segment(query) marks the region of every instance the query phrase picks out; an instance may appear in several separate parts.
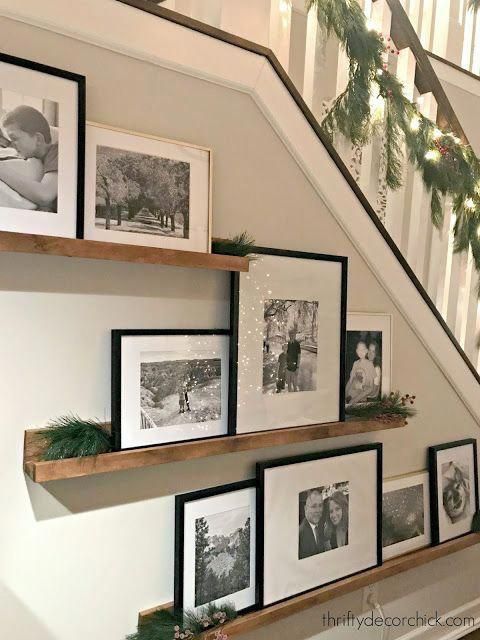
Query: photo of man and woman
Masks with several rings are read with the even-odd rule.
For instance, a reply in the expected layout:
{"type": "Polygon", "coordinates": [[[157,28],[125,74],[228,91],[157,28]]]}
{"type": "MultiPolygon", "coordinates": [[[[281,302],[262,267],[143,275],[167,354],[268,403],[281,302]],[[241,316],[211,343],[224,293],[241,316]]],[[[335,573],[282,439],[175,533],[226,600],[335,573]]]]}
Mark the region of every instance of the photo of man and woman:
{"type": "Polygon", "coordinates": [[[58,186],[59,124],[59,106],[57,102],[44,98],[22,95],[13,91],[0,88],[0,207],[32,211],[57,213],[58,186]]]}
{"type": "Polygon", "coordinates": [[[341,482],[334,484],[312,488],[299,494],[299,523],[298,556],[299,560],[330,551],[348,545],[349,541],[349,482],[341,482]]]}

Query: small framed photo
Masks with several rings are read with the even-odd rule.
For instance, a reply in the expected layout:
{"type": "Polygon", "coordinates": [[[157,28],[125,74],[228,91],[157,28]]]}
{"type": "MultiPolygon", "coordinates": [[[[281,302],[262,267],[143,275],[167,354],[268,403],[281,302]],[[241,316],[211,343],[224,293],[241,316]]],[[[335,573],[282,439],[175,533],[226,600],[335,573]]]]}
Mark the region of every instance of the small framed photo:
{"type": "Polygon", "coordinates": [[[230,373],[229,348],[229,330],[113,330],[112,335],[112,429],[117,450],[150,446],[225,435],[228,431],[228,389],[230,373]]]}
{"type": "Polygon", "coordinates": [[[88,122],[86,138],[86,163],[84,237],[93,240],[161,248],[193,251],[207,253],[211,251],[211,151],[205,148],[114,128],[88,122]]]}
{"type": "Polygon", "coordinates": [[[471,532],[473,517],[479,511],[477,444],[475,439],[466,439],[429,447],[429,461],[432,537],[432,543],[438,544],[451,539],[456,538],[471,532]]]}
{"type": "Polygon", "coordinates": [[[231,432],[244,433],[344,420],[344,355],[346,312],[347,258],[336,256],[262,248],[257,247],[254,251],[249,273],[232,274],[232,362],[238,362],[238,374],[231,386],[231,432]]]}
{"type": "Polygon", "coordinates": [[[383,486],[382,528],[383,556],[384,560],[430,545],[431,541],[430,516],[429,481],[428,472],[419,472],[385,480],[383,486]]]}
{"type": "Polygon", "coordinates": [[[271,461],[257,464],[258,499],[257,522],[257,575],[261,606],[270,605],[376,566],[382,563],[381,512],[382,480],[382,444],[375,443],[360,446],[271,461]]]}
{"type": "Polygon", "coordinates": [[[14,232],[74,238],[80,233],[83,213],[84,180],[85,120],[85,77],[69,72],[0,53],[0,230],[14,232]]]}
{"type": "Polygon", "coordinates": [[[391,392],[392,352],[392,316],[388,314],[352,313],[347,313],[347,333],[345,361],[346,365],[346,381],[345,398],[347,406],[374,401],[391,392]]]}
{"type": "Polygon", "coordinates": [[[176,609],[200,610],[208,604],[232,603],[238,612],[245,612],[256,607],[256,484],[254,479],[227,485],[176,496],[175,509],[175,544],[174,605],[176,609]]]}

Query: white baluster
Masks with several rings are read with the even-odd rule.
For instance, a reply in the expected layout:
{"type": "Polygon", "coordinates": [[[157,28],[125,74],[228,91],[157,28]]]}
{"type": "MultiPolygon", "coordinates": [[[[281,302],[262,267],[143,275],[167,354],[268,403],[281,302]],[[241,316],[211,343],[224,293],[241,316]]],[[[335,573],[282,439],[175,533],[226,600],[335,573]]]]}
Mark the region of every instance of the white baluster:
{"type": "Polygon", "coordinates": [[[478,351],[477,344],[477,322],[480,322],[479,309],[478,288],[480,283],[478,272],[476,270],[471,250],[469,249],[465,277],[464,293],[461,307],[460,328],[460,342],[469,358],[474,362],[478,351]]]}
{"type": "MultiPolygon", "coordinates": [[[[221,19],[221,28],[224,30],[267,47],[270,47],[270,33],[271,11],[272,0],[227,0],[223,0],[221,19]]],[[[194,0],[197,4],[203,4],[198,0],[194,0]]]]}
{"type": "Polygon", "coordinates": [[[430,257],[428,266],[427,283],[427,290],[436,307],[441,311],[443,301],[449,241],[449,233],[452,214],[452,205],[450,199],[446,198],[443,203],[444,219],[441,230],[431,227],[431,238],[426,237],[430,240],[430,257]]]}
{"type": "Polygon", "coordinates": [[[294,0],[292,7],[290,38],[289,75],[299,92],[303,94],[304,88],[305,65],[307,37],[307,24],[308,20],[304,0],[294,0]]]}

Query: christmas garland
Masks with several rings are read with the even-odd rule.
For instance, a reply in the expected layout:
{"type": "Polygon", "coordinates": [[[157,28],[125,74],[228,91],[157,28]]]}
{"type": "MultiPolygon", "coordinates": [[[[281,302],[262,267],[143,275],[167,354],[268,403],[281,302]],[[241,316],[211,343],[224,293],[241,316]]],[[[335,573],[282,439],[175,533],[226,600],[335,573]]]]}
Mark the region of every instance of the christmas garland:
{"type": "Polygon", "coordinates": [[[93,420],[84,420],[74,415],[66,415],[51,421],[46,428],[41,430],[38,435],[39,442],[46,445],[41,460],[55,460],[96,455],[112,451],[112,439],[110,434],[100,422],[93,420]]]}
{"type": "Polygon", "coordinates": [[[232,255],[244,257],[251,253],[255,246],[255,239],[246,231],[244,231],[230,239],[213,239],[212,244],[212,253],[232,255]]]}
{"type": "Polygon", "coordinates": [[[407,394],[401,395],[399,391],[383,395],[381,399],[374,401],[351,405],[346,406],[346,415],[352,418],[370,420],[376,419],[382,421],[387,421],[401,418],[405,418],[416,416],[416,410],[413,406],[416,396],[407,394]]]}
{"type": "Polygon", "coordinates": [[[469,0],[469,8],[475,11],[479,9],[477,8],[480,8],[480,0],[469,0]]]}
{"type": "MultiPolygon", "coordinates": [[[[362,147],[371,140],[373,135],[381,133],[385,142],[386,185],[394,191],[402,185],[403,143],[409,160],[421,174],[426,188],[431,194],[431,216],[433,224],[438,228],[442,227],[444,215],[441,197],[451,196],[456,219],[454,230],[454,247],[457,252],[471,249],[476,268],[480,273],[480,162],[470,147],[464,144],[451,132],[443,131],[432,121],[422,115],[416,106],[404,96],[402,83],[388,70],[388,55],[398,54],[391,42],[376,31],[368,28],[366,18],[357,0],[307,0],[307,9],[316,8],[318,23],[327,36],[334,34],[345,50],[349,61],[349,73],[346,89],[335,99],[322,124],[324,130],[332,141],[335,132],[340,132],[354,144],[362,147]]],[[[480,0],[471,0],[471,7],[480,7],[480,0]]]]}

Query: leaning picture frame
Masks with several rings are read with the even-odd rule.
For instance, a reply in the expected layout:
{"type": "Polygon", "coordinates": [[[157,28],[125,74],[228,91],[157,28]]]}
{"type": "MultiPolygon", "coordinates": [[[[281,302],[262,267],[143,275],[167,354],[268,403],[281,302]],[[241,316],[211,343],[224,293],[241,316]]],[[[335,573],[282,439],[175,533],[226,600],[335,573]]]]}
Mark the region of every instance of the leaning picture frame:
{"type": "Polygon", "coordinates": [[[87,121],[86,136],[86,155],[84,233],[85,239],[124,244],[207,253],[211,251],[212,185],[212,152],[209,148],[87,121]]]}
{"type": "Polygon", "coordinates": [[[473,518],[479,512],[478,473],[477,440],[472,438],[445,443],[429,447],[428,452],[432,533],[432,544],[438,544],[467,534],[472,531],[473,518]]]}
{"type": "Polygon", "coordinates": [[[211,603],[219,607],[227,602],[233,604],[237,612],[246,613],[256,608],[256,480],[247,480],[175,496],[175,548],[174,571],[174,610],[193,610],[196,614],[211,603]]]}
{"type": "Polygon", "coordinates": [[[111,331],[112,370],[111,374],[112,430],[116,450],[130,449],[224,436],[228,434],[228,390],[230,375],[230,331],[221,329],[212,330],[129,329],[111,331]]]}
{"type": "Polygon", "coordinates": [[[85,76],[35,62],[1,53],[0,58],[0,119],[0,231],[71,238],[81,237],[82,229],[84,194],[85,116],[85,76]]]}
{"type": "Polygon", "coordinates": [[[382,443],[375,443],[257,463],[257,576],[260,606],[269,606],[324,586],[382,564],[382,443]]]}
{"type": "Polygon", "coordinates": [[[259,247],[253,247],[249,273],[232,273],[231,296],[232,360],[237,366],[233,368],[230,389],[230,434],[244,433],[340,421],[345,419],[344,395],[345,391],[345,369],[344,365],[348,261],[346,257],[259,247]]]}

